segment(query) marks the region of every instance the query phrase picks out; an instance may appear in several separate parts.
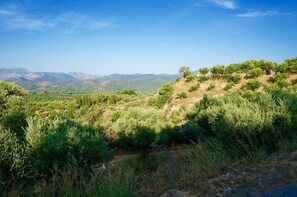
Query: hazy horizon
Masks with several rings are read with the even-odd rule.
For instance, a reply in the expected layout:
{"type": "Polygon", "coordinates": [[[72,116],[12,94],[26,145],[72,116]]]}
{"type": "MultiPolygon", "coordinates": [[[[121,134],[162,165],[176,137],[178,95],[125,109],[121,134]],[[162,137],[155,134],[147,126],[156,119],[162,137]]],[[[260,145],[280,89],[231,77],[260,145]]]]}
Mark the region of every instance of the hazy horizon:
{"type": "Polygon", "coordinates": [[[260,2],[255,0],[173,0],[169,1],[151,0],[128,0],[124,2],[119,0],[79,1],[66,0],[62,2],[57,0],[12,0],[10,1],[0,1],[0,68],[25,68],[33,72],[79,72],[98,75],[119,74],[176,74],[179,67],[184,65],[196,70],[202,67],[210,67],[217,64],[224,64],[237,63],[251,59],[264,59],[280,63],[286,59],[296,57],[297,45],[297,2],[286,0],[280,2],[265,0],[260,2]]]}

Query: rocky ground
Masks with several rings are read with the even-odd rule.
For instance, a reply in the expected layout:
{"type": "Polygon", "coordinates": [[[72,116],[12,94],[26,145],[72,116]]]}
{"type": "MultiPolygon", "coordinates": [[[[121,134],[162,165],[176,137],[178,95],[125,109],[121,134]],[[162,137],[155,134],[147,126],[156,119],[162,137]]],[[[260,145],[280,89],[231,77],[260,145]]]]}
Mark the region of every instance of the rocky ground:
{"type": "Polygon", "coordinates": [[[288,196],[297,196],[297,151],[289,154],[283,154],[279,156],[273,157],[254,167],[229,167],[221,166],[218,168],[219,176],[206,181],[197,180],[197,181],[190,184],[179,190],[173,189],[167,191],[160,196],[165,197],[184,197],[207,196],[236,196],[240,197],[245,196],[261,196],[265,197],[288,196]]]}

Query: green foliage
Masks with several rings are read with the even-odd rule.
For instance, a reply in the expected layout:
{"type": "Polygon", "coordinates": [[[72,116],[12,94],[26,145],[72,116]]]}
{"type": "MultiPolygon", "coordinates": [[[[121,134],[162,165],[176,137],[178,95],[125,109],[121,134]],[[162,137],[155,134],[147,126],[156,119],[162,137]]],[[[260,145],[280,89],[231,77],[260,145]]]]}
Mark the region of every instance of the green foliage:
{"type": "Polygon", "coordinates": [[[15,134],[11,132],[0,127],[0,176],[2,180],[14,180],[18,178],[18,177],[22,177],[26,172],[25,169],[25,163],[24,146],[15,134]]]}
{"type": "Polygon", "coordinates": [[[178,93],[177,96],[178,99],[182,99],[187,98],[187,96],[186,92],[180,92],[182,93],[178,93]]]}
{"type": "Polygon", "coordinates": [[[216,86],[215,83],[212,82],[212,84],[211,82],[207,88],[207,91],[211,91],[211,90],[215,89],[216,86]]]}
{"type": "Polygon", "coordinates": [[[199,69],[199,73],[203,75],[204,75],[208,74],[209,70],[210,69],[206,67],[204,68],[199,69]]]}
{"type": "Polygon", "coordinates": [[[229,84],[228,82],[224,88],[226,91],[230,90],[235,84],[233,82],[229,82],[229,84]]]}
{"type": "Polygon", "coordinates": [[[190,92],[197,91],[199,89],[200,85],[199,82],[198,84],[192,85],[189,90],[190,92]]]}
{"type": "Polygon", "coordinates": [[[211,78],[208,76],[199,76],[198,79],[199,82],[202,83],[205,81],[207,81],[211,78]]]}
{"type": "Polygon", "coordinates": [[[277,71],[283,73],[297,73],[297,58],[294,58],[290,59],[284,60],[286,61],[282,64],[281,64],[277,67],[277,71]]]}
{"type": "Polygon", "coordinates": [[[98,130],[95,130],[81,127],[78,125],[68,121],[58,119],[45,122],[30,118],[32,119],[28,119],[28,126],[26,129],[26,154],[28,155],[30,164],[30,175],[34,177],[50,173],[55,167],[62,169],[67,168],[70,163],[74,161],[81,166],[87,166],[96,164],[107,160],[110,158],[110,154],[102,136],[98,130]]]}
{"type": "Polygon", "coordinates": [[[120,92],[121,94],[132,95],[136,95],[138,94],[134,91],[136,90],[124,90],[120,92]]]}
{"type": "Polygon", "coordinates": [[[211,68],[211,72],[214,74],[224,74],[225,70],[225,67],[222,65],[217,65],[211,68]]]}
{"type": "Polygon", "coordinates": [[[210,98],[206,97],[200,101],[199,105],[197,105],[194,113],[190,117],[193,122],[207,131],[209,135],[214,136],[221,140],[224,143],[230,145],[242,140],[245,141],[251,145],[268,145],[271,149],[275,148],[277,142],[280,138],[282,136],[290,137],[291,128],[293,124],[291,114],[283,101],[276,101],[271,95],[264,93],[257,96],[257,99],[250,101],[242,97],[238,94],[221,98],[210,98]]]}
{"type": "Polygon", "coordinates": [[[191,74],[186,77],[187,80],[185,81],[189,82],[195,79],[196,76],[193,74],[191,74]]]}
{"type": "Polygon", "coordinates": [[[275,82],[279,88],[284,88],[289,86],[290,85],[291,85],[287,80],[283,79],[279,80],[278,80],[275,82]]]}
{"type": "Polygon", "coordinates": [[[252,79],[248,81],[246,85],[247,89],[249,90],[253,90],[253,91],[258,89],[261,85],[261,82],[259,80],[255,79],[252,79]]]}
{"type": "MultiPolygon", "coordinates": [[[[129,148],[149,148],[142,146],[145,142],[140,142],[135,144],[135,140],[141,141],[137,138],[143,135],[153,136],[161,130],[166,124],[166,120],[165,115],[162,111],[151,107],[139,108],[141,107],[130,108],[126,113],[121,114],[121,116],[116,120],[112,126],[112,130],[117,133],[117,137],[121,147],[128,149],[129,148]],[[142,134],[138,134],[138,132],[143,132],[142,134]]],[[[148,138],[146,145],[148,145],[153,142],[152,138],[148,138]]]]}
{"type": "Polygon", "coordinates": [[[255,68],[251,70],[250,71],[250,75],[253,79],[254,78],[261,76],[263,74],[263,70],[260,68],[255,68]]]}
{"type": "Polygon", "coordinates": [[[192,74],[189,67],[183,66],[179,69],[179,74],[180,72],[183,76],[185,78],[190,75],[192,74]]]}
{"type": "Polygon", "coordinates": [[[289,77],[287,73],[276,73],[274,80],[275,82],[278,81],[287,79],[289,77]]]}
{"type": "Polygon", "coordinates": [[[231,64],[229,65],[225,68],[225,72],[228,74],[232,74],[239,71],[240,69],[240,65],[238,64],[231,64]]]}
{"type": "Polygon", "coordinates": [[[233,82],[235,84],[240,83],[238,82],[242,79],[241,78],[240,74],[233,74],[229,76],[228,80],[229,82],[233,82]]]}
{"type": "Polygon", "coordinates": [[[175,124],[178,124],[182,122],[184,118],[181,110],[173,110],[170,115],[170,118],[173,120],[171,121],[175,124]]]}
{"type": "Polygon", "coordinates": [[[250,101],[255,101],[257,97],[257,93],[253,92],[255,91],[249,90],[245,90],[241,92],[241,96],[246,99],[250,101]]]}
{"type": "Polygon", "coordinates": [[[24,111],[25,113],[25,108],[24,103],[25,105],[27,95],[28,93],[20,88],[20,87],[12,83],[5,83],[1,81],[0,82],[0,126],[4,127],[4,129],[8,129],[17,134],[18,137],[23,137],[23,131],[22,127],[26,126],[25,116],[24,111]]]}
{"type": "Polygon", "coordinates": [[[159,90],[157,98],[153,99],[152,98],[149,102],[149,106],[155,106],[159,108],[162,108],[170,99],[173,93],[173,84],[171,83],[165,83],[161,89],[159,90]]]}

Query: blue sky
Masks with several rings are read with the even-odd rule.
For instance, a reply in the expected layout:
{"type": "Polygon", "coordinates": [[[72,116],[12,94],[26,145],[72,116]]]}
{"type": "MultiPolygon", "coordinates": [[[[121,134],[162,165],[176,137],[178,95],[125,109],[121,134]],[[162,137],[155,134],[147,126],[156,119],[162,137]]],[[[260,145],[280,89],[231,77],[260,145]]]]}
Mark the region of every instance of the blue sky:
{"type": "Polygon", "coordinates": [[[0,68],[8,68],[23,67],[33,71],[72,72],[82,72],[98,74],[125,73],[177,73],[179,67],[185,65],[195,70],[201,67],[225,64],[235,63],[250,59],[265,59],[280,63],[286,59],[297,56],[297,1],[293,0],[76,0],[18,0],[0,0],[0,68]]]}

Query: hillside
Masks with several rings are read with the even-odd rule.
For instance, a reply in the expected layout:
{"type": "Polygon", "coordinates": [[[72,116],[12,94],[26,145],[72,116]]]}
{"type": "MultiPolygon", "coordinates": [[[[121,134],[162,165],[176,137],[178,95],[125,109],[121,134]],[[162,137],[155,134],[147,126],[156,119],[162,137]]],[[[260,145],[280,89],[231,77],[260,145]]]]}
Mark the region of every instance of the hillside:
{"type": "MultiPolygon", "coordinates": [[[[189,81],[188,79],[182,79],[173,85],[173,92],[169,103],[166,104],[163,109],[167,113],[169,114],[175,111],[186,109],[190,109],[194,107],[196,103],[197,103],[206,95],[214,96],[215,97],[219,97],[225,95],[231,94],[237,91],[246,89],[247,82],[253,78],[248,78],[249,74],[240,74],[241,78],[238,84],[234,84],[230,89],[226,90],[225,88],[228,83],[228,80],[220,79],[210,79],[203,82],[199,82],[199,74],[193,79],[189,81]],[[199,84],[199,88],[194,91],[190,91],[191,87],[196,85],[199,84]],[[178,95],[183,92],[185,92],[187,96],[186,98],[180,98],[178,95]],[[215,87],[211,90],[207,90],[211,84],[215,87]]],[[[262,75],[256,78],[261,82],[261,87],[256,91],[260,92],[263,91],[264,87],[266,87],[273,84],[273,80],[275,79],[275,72],[270,75],[262,75]]],[[[297,74],[292,74],[285,80],[290,84],[295,84],[297,81],[297,74]]]]}
{"type": "MultiPolygon", "coordinates": [[[[238,194],[246,191],[250,194],[268,191],[252,185],[255,181],[265,186],[273,183],[277,189],[279,181],[284,182],[296,176],[296,172],[282,173],[292,168],[286,166],[292,159],[296,159],[295,153],[283,159],[286,164],[269,159],[275,156],[292,152],[297,150],[297,58],[288,60],[281,64],[255,60],[226,66],[218,65],[211,68],[201,68],[198,73],[192,73],[188,67],[180,67],[181,77],[172,82],[165,83],[153,94],[144,94],[131,90],[125,90],[84,94],[71,94],[47,91],[32,94],[13,83],[0,82],[0,155],[0,190],[2,196],[45,196],[94,196],[117,196],[121,194],[125,196],[169,196],[173,193],[184,195],[203,196],[238,194]],[[267,167],[282,169],[276,173],[267,169],[267,167]]],[[[121,79],[118,81],[144,80],[144,78],[158,80],[158,76],[144,76],[140,75],[128,76],[112,75],[110,80],[121,79]]],[[[43,87],[51,86],[49,82],[41,82],[43,87]]],[[[61,82],[57,87],[64,88],[61,82]]],[[[86,88],[89,81],[84,81],[86,88]]]]}

